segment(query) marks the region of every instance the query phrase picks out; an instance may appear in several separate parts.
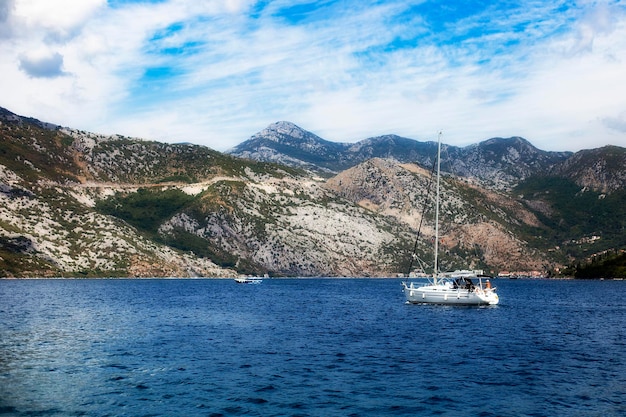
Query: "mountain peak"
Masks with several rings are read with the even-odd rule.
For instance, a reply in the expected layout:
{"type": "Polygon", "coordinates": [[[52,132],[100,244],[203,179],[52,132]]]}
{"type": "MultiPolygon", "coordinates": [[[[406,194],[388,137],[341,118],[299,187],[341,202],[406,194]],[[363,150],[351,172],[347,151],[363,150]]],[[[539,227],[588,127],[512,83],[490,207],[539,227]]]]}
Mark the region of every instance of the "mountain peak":
{"type": "Polygon", "coordinates": [[[500,146],[505,147],[524,148],[529,150],[533,150],[537,151],[538,149],[527,140],[524,138],[517,136],[506,138],[496,137],[485,140],[476,145],[485,148],[496,147],[500,146]]]}
{"type": "Polygon", "coordinates": [[[227,152],[230,154],[249,159],[280,163],[287,165],[324,172],[328,171],[326,158],[334,162],[344,145],[325,140],[314,134],[301,128],[293,123],[286,121],[277,121],[227,152]]]}
{"type": "Polygon", "coordinates": [[[281,148],[290,149],[306,150],[307,152],[314,151],[330,147],[334,148],[337,144],[327,141],[312,133],[303,129],[295,124],[287,121],[279,121],[269,125],[268,127],[255,134],[248,140],[240,144],[228,153],[237,153],[245,150],[250,151],[251,149],[270,148],[277,146],[281,148]]]}
{"type": "Polygon", "coordinates": [[[256,139],[260,137],[278,142],[287,138],[308,140],[315,139],[322,140],[321,138],[301,128],[292,122],[284,121],[279,121],[269,125],[269,126],[251,137],[251,139],[256,139]]]}

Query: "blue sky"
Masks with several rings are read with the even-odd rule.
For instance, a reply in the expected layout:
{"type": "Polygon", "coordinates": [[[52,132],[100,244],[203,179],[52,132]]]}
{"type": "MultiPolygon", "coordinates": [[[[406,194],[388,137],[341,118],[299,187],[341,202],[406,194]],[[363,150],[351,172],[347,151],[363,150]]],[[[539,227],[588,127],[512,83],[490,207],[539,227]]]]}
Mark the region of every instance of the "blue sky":
{"type": "Polygon", "coordinates": [[[373,136],[391,133],[420,140],[432,140],[441,129],[446,143],[463,146],[494,137],[523,136],[543,150],[577,150],[613,144],[626,147],[626,1],[474,1],[470,2],[370,0],[321,1],[183,0],[136,1],[130,0],[0,0],[0,106],[27,116],[103,134],[119,134],[169,142],[192,142],[225,151],[276,121],[288,120],[331,141],[352,142],[373,136]]]}

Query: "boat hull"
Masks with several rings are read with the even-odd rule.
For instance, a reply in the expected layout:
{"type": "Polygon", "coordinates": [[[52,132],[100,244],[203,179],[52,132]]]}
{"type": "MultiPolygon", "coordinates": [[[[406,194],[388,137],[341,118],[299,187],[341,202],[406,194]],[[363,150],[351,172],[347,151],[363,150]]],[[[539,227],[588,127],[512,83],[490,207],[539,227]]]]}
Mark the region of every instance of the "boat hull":
{"type": "Polygon", "coordinates": [[[454,305],[495,305],[499,303],[499,298],[493,289],[473,288],[475,289],[458,288],[454,288],[444,285],[434,285],[414,286],[412,282],[410,285],[403,283],[403,289],[407,302],[413,304],[431,304],[454,305]]]}

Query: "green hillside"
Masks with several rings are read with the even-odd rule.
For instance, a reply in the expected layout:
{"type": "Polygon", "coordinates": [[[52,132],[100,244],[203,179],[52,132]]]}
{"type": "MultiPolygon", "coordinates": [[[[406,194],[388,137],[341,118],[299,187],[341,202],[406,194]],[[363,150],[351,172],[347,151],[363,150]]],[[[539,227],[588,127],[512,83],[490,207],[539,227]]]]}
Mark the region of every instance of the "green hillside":
{"type": "Polygon", "coordinates": [[[576,266],[585,265],[585,260],[596,254],[610,250],[626,248],[626,192],[622,189],[609,194],[594,191],[576,184],[573,180],[560,177],[547,176],[530,178],[518,186],[513,192],[521,196],[527,207],[533,211],[546,227],[534,231],[537,235],[529,237],[538,244],[543,243],[547,249],[551,246],[560,249],[565,257],[564,261],[572,265],[566,272],[577,277],[608,276],[619,273],[617,268],[599,268],[598,264],[586,266],[579,270],[576,266]]]}

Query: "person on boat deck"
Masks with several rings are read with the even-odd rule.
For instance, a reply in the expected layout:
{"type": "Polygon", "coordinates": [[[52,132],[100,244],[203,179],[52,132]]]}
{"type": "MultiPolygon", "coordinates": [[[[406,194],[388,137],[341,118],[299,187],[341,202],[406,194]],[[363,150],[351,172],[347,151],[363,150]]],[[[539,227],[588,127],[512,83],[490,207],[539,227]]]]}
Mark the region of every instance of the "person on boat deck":
{"type": "Polygon", "coordinates": [[[491,284],[489,279],[487,279],[486,282],[486,288],[489,289],[491,288],[491,284]]]}
{"type": "Polygon", "coordinates": [[[459,288],[472,290],[475,287],[471,279],[466,277],[462,277],[464,278],[458,278],[453,281],[453,288],[455,289],[459,288]]]}

